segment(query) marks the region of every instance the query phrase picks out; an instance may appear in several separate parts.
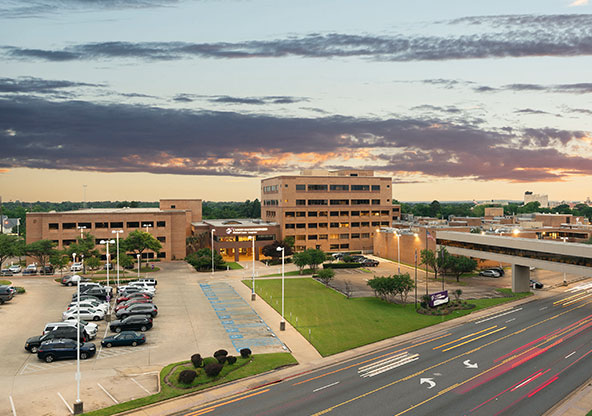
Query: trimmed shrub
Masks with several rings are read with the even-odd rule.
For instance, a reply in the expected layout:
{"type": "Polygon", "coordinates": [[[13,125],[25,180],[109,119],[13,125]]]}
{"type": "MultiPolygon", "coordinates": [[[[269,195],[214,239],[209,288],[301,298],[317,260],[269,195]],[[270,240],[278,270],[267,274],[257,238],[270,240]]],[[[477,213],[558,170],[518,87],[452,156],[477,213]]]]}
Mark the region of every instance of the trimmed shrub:
{"type": "Polygon", "coordinates": [[[229,365],[232,365],[236,363],[237,359],[237,357],[230,355],[226,357],[226,360],[229,365]]]}
{"type": "Polygon", "coordinates": [[[324,269],[332,268],[333,269],[341,269],[354,268],[358,268],[362,267],[362,263],[324,263],[323,266],[324,269]]]}
{"type": "Polygon", "coordinates": [[[197,375],[196,371],[192,370],[184,370],[179,373],[178,380],[181,383],[186,384],[190,384],[193,382],[197,375]]]}
{"type": "Polygon", "coordinates": [[[241,357],[244,358],[248,358],[250,357],[252,353],[250,349],[248,348],[244,348],[240,350],[241,357]]]}
{"type": "Polygon", "coordinates": [[[195,354],[191,356],[191,361],[194,367],[197,368],[202,366],[203,362],[203,360],[200,354],[195,354]]]}
{"type": "Polygon", "coordinates": [[[217,360],[219,356],[224,356],[224,357],[228,355],[228,352],[226,350],[223,349],[217,350],[213,355],[217,360]]]}
{"type": "Polygon", "coordinates": [[[206,374],[210,377],[216,377],[221,371],[223,367],[223,365],[219,363],[213,363],[205,366],[205,370],[206,374]]]}
{"type": "Polygon", "coordinates": [[[223,365],[227,360],[227,356],[225,355],[219,355],[215,357],[217,359],[218,363],[223,365]]]}

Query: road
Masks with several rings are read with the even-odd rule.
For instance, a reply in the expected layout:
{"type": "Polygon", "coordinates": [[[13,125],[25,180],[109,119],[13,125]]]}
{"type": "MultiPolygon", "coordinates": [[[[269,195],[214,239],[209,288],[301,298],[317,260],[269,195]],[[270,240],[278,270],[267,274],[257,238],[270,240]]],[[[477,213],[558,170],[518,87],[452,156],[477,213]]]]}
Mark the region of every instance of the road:
{"type": "Polygon", "coordinates": [[[503,414],[541,415],[588,379],[592,369],[592,289],[581,285],[565,292],[517,306],[478,320],[466,323],[447,331],[437,331],[425,337],[402,343],[328,367],[290,378],[276,384],[265,386],[179,413],[186,416],[211,415],[350,415],[499,415],[503,414]]]}

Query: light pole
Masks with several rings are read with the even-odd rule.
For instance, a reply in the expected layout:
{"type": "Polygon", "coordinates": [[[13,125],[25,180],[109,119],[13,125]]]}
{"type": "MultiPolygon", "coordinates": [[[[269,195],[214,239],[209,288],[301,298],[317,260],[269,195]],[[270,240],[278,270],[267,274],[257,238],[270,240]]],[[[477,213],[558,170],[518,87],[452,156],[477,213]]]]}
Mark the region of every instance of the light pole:
{"type": "Polygon", "coordinates": [[[80,226],[76,227],[80,230],[80,238],[83,239],[83,230],[84,230],[88,227],[84,226],[80,226]]]}
{"type": "Polygon", "coordinates": [[[250,236],[248,237],[252,242],[252,289],[251,300],[254,301],[256,300],[255,285],[255,268],[254,270],[255,264],[255,236],[250,236]]]}
{"type": "Polygon", "coordinates": [[[83,269],[82,273],[85,274],[85,267],[84,258],[84,254],[81,254],[81,261],[83,269]]]}
{"type": "Polygon", "coordinates": [[[138,280],[140,277],[140,254],[138,253],[136,257],[137,257],[138,267],[138,280]]]}
{"type": "Polygon", "coordinates": [[[281,315],[280,330],[283,331],[285,330],[284,308],[284,256],[285,248],[283,247],[277,247],[276,251],[281,251],[282,255],[282,266],[281,270],[282,280],[282,304],[281,315]]]}
{"type": "Polygon", "coordinates": [[[112,234],[116,234],[116,238],[117,260],[117,272],[116,270],[117,276],[117,285],[119,288],[119,267],[120,269],[119,262],[119,234],[124,232],[122,231],[124,230],[112,230],[112,234]]]}
{"type": "MultiPolygon", "coordinates": [[[[80,281],[80,277],[77,282],[77,326],[76,324],[77,332],[77,369],[75,378],[77,382],[77,398],[74,404],[74,413],[79,414],[83,413],[83,404],[80,398],[80,381],[81,377],[80,370],[80,281]]],[[[73,257],[75,257],[76,253],[73,253],[73,257]]]]}
{"type": "Polygon", "coordinates": [[[400,274],[400,236],[399,232],[395,232],[395,233],[397,237],[397,243],[398,261],[397,259],[398,265],[398,275],[400,276],[401,272],[400,274]]]}
{"type": "MultiPolygon", "coordinates": [[[[564,270],[563,275],[563,285],[566,286],[567,286],[566,274],[564,270]]],[[[568,239],[568,237],[560,237],[561,240],[565,243],[568,239]]]]}
{"type": "MultiPolygon", "coordinates": [[[[113,240],[101,240],[100,243],[106,245],[106,249],[107,271],[107,287],[109,287],[109,275],[110,257],[109,244],[112,244],[116,242],[113,240]]],[[[106,317],[108,322],[110,316],[109,312],[110,302],[110,297],[108,293],[106,298],[108,305],[108,307],[106,317]]]]}
{"type": "Polygon", "coordinates": [[[146,233],[149,233],[149,228],[153,227],[152,226],[151,224],[145,224],[144,226],[146,229],[146,233]]]}
{"type": "Polygon", "coordinates": [[[212,275],[213,275],[215,270],[214,257],[214,232],[217,230],[213,229],[211,231],[211,253],[212,271],[212,275]]]}
{"type": "Polygon", "coordinates": [[[77,262],[76,261],[76,253],[72,253],[73,263],[77,262]]]}

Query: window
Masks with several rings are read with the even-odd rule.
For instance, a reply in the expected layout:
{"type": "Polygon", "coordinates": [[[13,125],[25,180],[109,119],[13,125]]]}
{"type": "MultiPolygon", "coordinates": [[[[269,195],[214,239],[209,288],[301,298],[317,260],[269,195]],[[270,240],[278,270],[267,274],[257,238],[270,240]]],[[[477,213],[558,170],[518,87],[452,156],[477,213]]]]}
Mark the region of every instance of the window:
{"type": "Polygon", "coordinates": [[[317,212],[315,211],[309,211],[308,213],[308,217],[317,217],[317,212]]]}
{"type": "Polygon", "coordinates": [[[309,190],[307,191],[326,191],[328,190],[328,186],[326,185],[308,185],[307,189],[309,190]]]}
{"type": "Polygon", "coordinates": [[[297,225],[296,223],[296,228],[301,229],[305,228],[306,226],[306,224],[304,223],[298,223],[297,225]]]}
{"type": "Polygon", "coordinates": [[[319,237],[320,240],[326,240],[328,239],[328,235],[326,234],[320,234],[319,237]]]}
{"type": "Polygon", "coordinates": [[[76,227],[76,223],[63,223],[62,227],[64,230],[69,229],[75,229],[76,227]]]}
{"type": "Polygon", "coordinates": [[[251,241],[249,237],[250,236],[244,235],[240,235],[237,237],[237,241],[242,242],[244,242],[251,241]]]}
{"type": "Polygon", "coordinates": [[[390,215],[390,214],[388,210],[382,210],[381,213],[381,215],[390,215]]]}
{"type": "Polygon", "coordinates": [[[330,199],[330,204],[333,205],[349,205],[349,201],[346,199],[332,199],[331,201],[330,199]]]}
{"type": "Polygon", "coordinates": [[[326,211],[319,211],[318,213],[319,217],[326,217],[328,216],[328,212],[326,211]]]}
{"type": "Polygon", "coordinates": [[[266,211],[266,217],[276,217],[276,212],[274,211],[266,211]]]}
{"type": "Polygon", "coordinates": [[[339,228],[339,223],[337,222],[331,222],[330,224],[330,228],[339,228]]]}
{"type": "Polygon", "coordinates": [[[109,226],[108,222],[95,222],[95,227],[96,229],[109,228],[109,226]]]}
{"type": "Polygon", "coordinates": [[[308,238],[308,240],[317,240],[317,235],[309,235],[308,238]]]}
{"type": "Polygon", "coordinates": [[[297,199],[296,201],[296,205],[304,205],[306,204],[306,200],[302,199],[297,199]]]}
{"type": "Polygon", "coordinates": [[[370,200],[368,199],[352,199],[351,201],[351,205],[368,205],[370,204],[370,200]]]}
{"type": "Polygon", "coordinates": [[[316,229],[317,227],[317,223],[309,223],[308,226],[308,228],[312,228],[311,229],[313,228],[316,229]]]}
{"type": "Polygon", "coordinates": [[[339,239],[339,235],[337,234],[330,234],[329,237],[330,240],[335,240],[339,239]]]}
{"type": "Polygon", "coordinates": [[[361,238],[370,238],[370,234],[368,233],[362,233],[361,236],[361,238]]]}
{"type": "Polygon", "coordinates": [[[349,239],[349,234],[339,234],[339,238],[342,239],[349,239]]]}
{"type": "Polygon", "coordinates": [[[302,184],[296,184],[296,191],[305,191],[306,189],[306,185],[302,184]]]}
{"type": "Polygon", "coordinates": [[[111,222],[110,224],[110,228],[123,228],[123,222],[111,222]]]}
{"type": "Polygon", "coordinates": [[[388,226],[390,225],[389,221],[381,221],[380,225],[381,224],[383,226],[388,226]]]}
{"type": "Polygon", "coordinates": [[[59,228],[59,224],[57,223],[49,223],[48,226],[49,226],[49,230],[58,230],[59,228]]]}
{"type": "Polygon", "coordinates": [[[328,227],[328,223],[320,223],[318,224],[319,228],[326,228],[328,227]]]}
{"type": "Polygon", "coordinates": [[[295,224],[285,224],[285,229],[295,229],[295,224]]]}
{"type": "Polygon", "coordinates": [[[330,250],[339,250],[339,244],[330,244],[330,250]]]}
{"type": "Polygon", "coordinates": [[[143,228],[148,227],[154,227],[154,222],[152,221],[142,221],[141,223],[141,227],[143,228]]]}
{"type": "Polygon", "coordinates": [[[349,217],[349,212],[347,211],[340,211],[340,216],[343,217],[349,217]]]}
{"type": "Polygon", "coordinates": [[[219,236],[214,236],[214,238],[216,241],[227,242],[233,242],[237,241],[235,236],[223,236],[217,237],[219,236]]]}
{"type": "Polygon", "coordinates": [[[330,185],[330,190],[333,191],[349,191],[349,185],[330,185]]]}
{"type": "Polygon", "coordinates": [[[277,206],[278,204],[278,200],[264,200],[263,202],[264,206],[277,206]]]}
{"type": "Polygon", "coordinates": [[[126,226],[128,227],[126,228],[139,228],[139,222],[127,222],[126,226]]]}
{"type": "Polygon", "coordinates": [[[305,250],[306,250],[306,246],[298,245],[296,245],[295,248],[295,252],[301,252],[305,250]]]}
{"type": "Polygon", "coordinates": [[[328,205],[328,201],[326,200],[308,200],[308,204],[310,207],[310,205],[314,206],[319,205],[328,205]]]}
{"type": "Polygon", "coordinates": [[[306,235],[296,235],[295,238],[295,240],[300,241],[302,241],[306,239],[306,235]]]}
{"type": "Polygon", "coordinates": [[[369,213],[371,212],[367,211],[361,211],[360,214],[360,216],[369,216],[369,213]]]}
{"type": "Polygon", "coordinates": [[[68,246],[75,243],[76,241],[77,240],[66,239],[62,241],[62,245],[65,247],[66,246],[68,246]]]}
{"type": "Polygon", "coordinates": [[[364,227],[369,227],[370,225],[370,223],[368,222],[361,222],[361,226],[364,227]]]}
{"type": "Polygon", "coordinates": [[[157,240],[162,243],[165,243],[166,241],[166,237],[162,236],[158,237],[157,236],[157,240]]]}
{"type": "MultiPolygon", "coordinates": [[[[166,221],[157,221],[157,227],[166,227],[166,221]]],[[[274,214],[273,216],[275,216],[275,211],[274,214]]],[[[269,214],[269,211],[268,212],[269,214]]]]}
{"type": "Polygon", "coordinates": [[[265,186],[263,189],[264,193],[267,193],[278,192],[278,185],[271,185],[269,186],[265,186]]]}
{"type": "Polygon", "coordinates": [[[160,252],[157,254],[157,258],[166,258],[166,252],[160,252]]]}
{"type": "Polygon", "coordinates": [[[286,218],[291,218],[295,217],[295,212],[291,211],[286,211],[284,215],[285,215],[286,218]]]}
{"type": "Polygon", "coordinates": [[[358,222],[352,222],[351,225],[352,229],[354,227],[359,227],[360,225],[360,223],[358,222]]]}
{"type": "Polygon", "coordinates": [[[78,225],[78,227],[83,227],[87,229],[91,229],[92,228],[92,224],[89,222],[79,222],[78,225]]]}
{"type": "Polygon", "coordinates": [[[368,185],[351,185],[351,190],[354,191],[368,191],[370,190],[370,186],[368,185]]]}
{"type": "Polygon", "coordinates": [[[334,217],[339,216],[339,211],[331,211],[330,214],[331,217],[334,217]]]}
{"type": "Polygon", "coordinates": [[[360,212],[358,211],[351,211],[351,216],[359,216],[360,214],[360,212]]]}
{"type": "Polygon", "coordinates": [[[302,212],[304,211],[300,212],[296,212],[296,217],[304,217],[306,216],[306,212],[302,212]]]}
{"type": "Polygon", "coordinates": [[[371,212],[372,216],[378,216],[380,215],[380,211],[373,211],[371,212]]]}
{"type": "Polygon", "coordinates": [[[371,188],[372,191],[380,191],[380,185],[372,185],[371,188]]]}
{"type": "Polygon", "coordinates": [[[358,233],[352,233],[351,236],[352,239],[358,239],[360,238],[360,234],[358,233]]]}
{"type": "Polygon", "coordinates": [[[340,249],[349,249],[349,244],[347,243],[345,244],[340,244],[340,249]]]}
{"type": "Polygon", "coordinates": [[[380,222],[378,221],[374,221],[371,223],[373,227],[375,227],[380,226],[380,222]]]}
{"type": "Polygon", "coordinates": [[[343,222],[339,223],[339,228],[349,228],[349,223],[347,222],[343,222]]]}
{"type": "Polygon", "coordinates": [[[172,209],[176,209],[176,205],[171,205],[170,209],[171,208],[172,209]]]}
{"type": "Polygon", "coordinates": [[[380,199],[372,199],[372,205],[380,205],[380,199]]]}

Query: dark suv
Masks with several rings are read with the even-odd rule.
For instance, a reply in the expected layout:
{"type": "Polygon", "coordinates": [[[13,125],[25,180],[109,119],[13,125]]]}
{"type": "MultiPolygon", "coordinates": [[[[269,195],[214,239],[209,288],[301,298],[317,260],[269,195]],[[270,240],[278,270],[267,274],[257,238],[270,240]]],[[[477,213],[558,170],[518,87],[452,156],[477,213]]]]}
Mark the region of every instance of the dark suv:
{"type": "Polygon", "coordinates": [[[149,329],[151,329],[153,325],[152,318],[146,316],[138,315],[133,315],[124,319],[112,321],[110,325],[110,330],[118,333],[122,331],[136,331],[138,330],[144,332],[149,329]]]}
{"type": "MultiPolygon", "coordinates": [[[[70,339],[76,341],[77,338],[76,327],[72,326],[73,327],[64,327],[51,331],[44,335],[28,338],[25,344],[25,349],[33,353],[37,353],[40,346],[43,342],[52,340],[57,339],[65,338],[70,339]]],[[[85,332],[84,328],[81,328],[80,333],[80,342],[86,342],[89,340],[89,336],[85,332]]]]}
{"type": "Polygon", "coordinates": [[[7,301],[11,300],[14,296],[14,291],[8,286],[3,286],[0,286],[0,304],[2,304],[7,301]]]}
{"type": "Polygon", "coordinates": [[[129,316],[134,315],[150,315],[154,318],[159,313],[155,304],[149,303],[137,303],[135,304],[131,304],[127,307],[122,309],[116,310],[115,314],[117,318],[124,319],[129,316]]]}
{"type": "MultiPolygon", "coordinates": [[[[37,355],[39,359],[49,362],[60,359],[76,358],[77,354],[77,345],[76,341],[69,339],[61,338],[43,342],[38,349],[37,355]]],[[[96,351],[96,347],[94,343],[86,342],[80,344],[80,359],[86,359],[92,357],[96,351]]]]}

